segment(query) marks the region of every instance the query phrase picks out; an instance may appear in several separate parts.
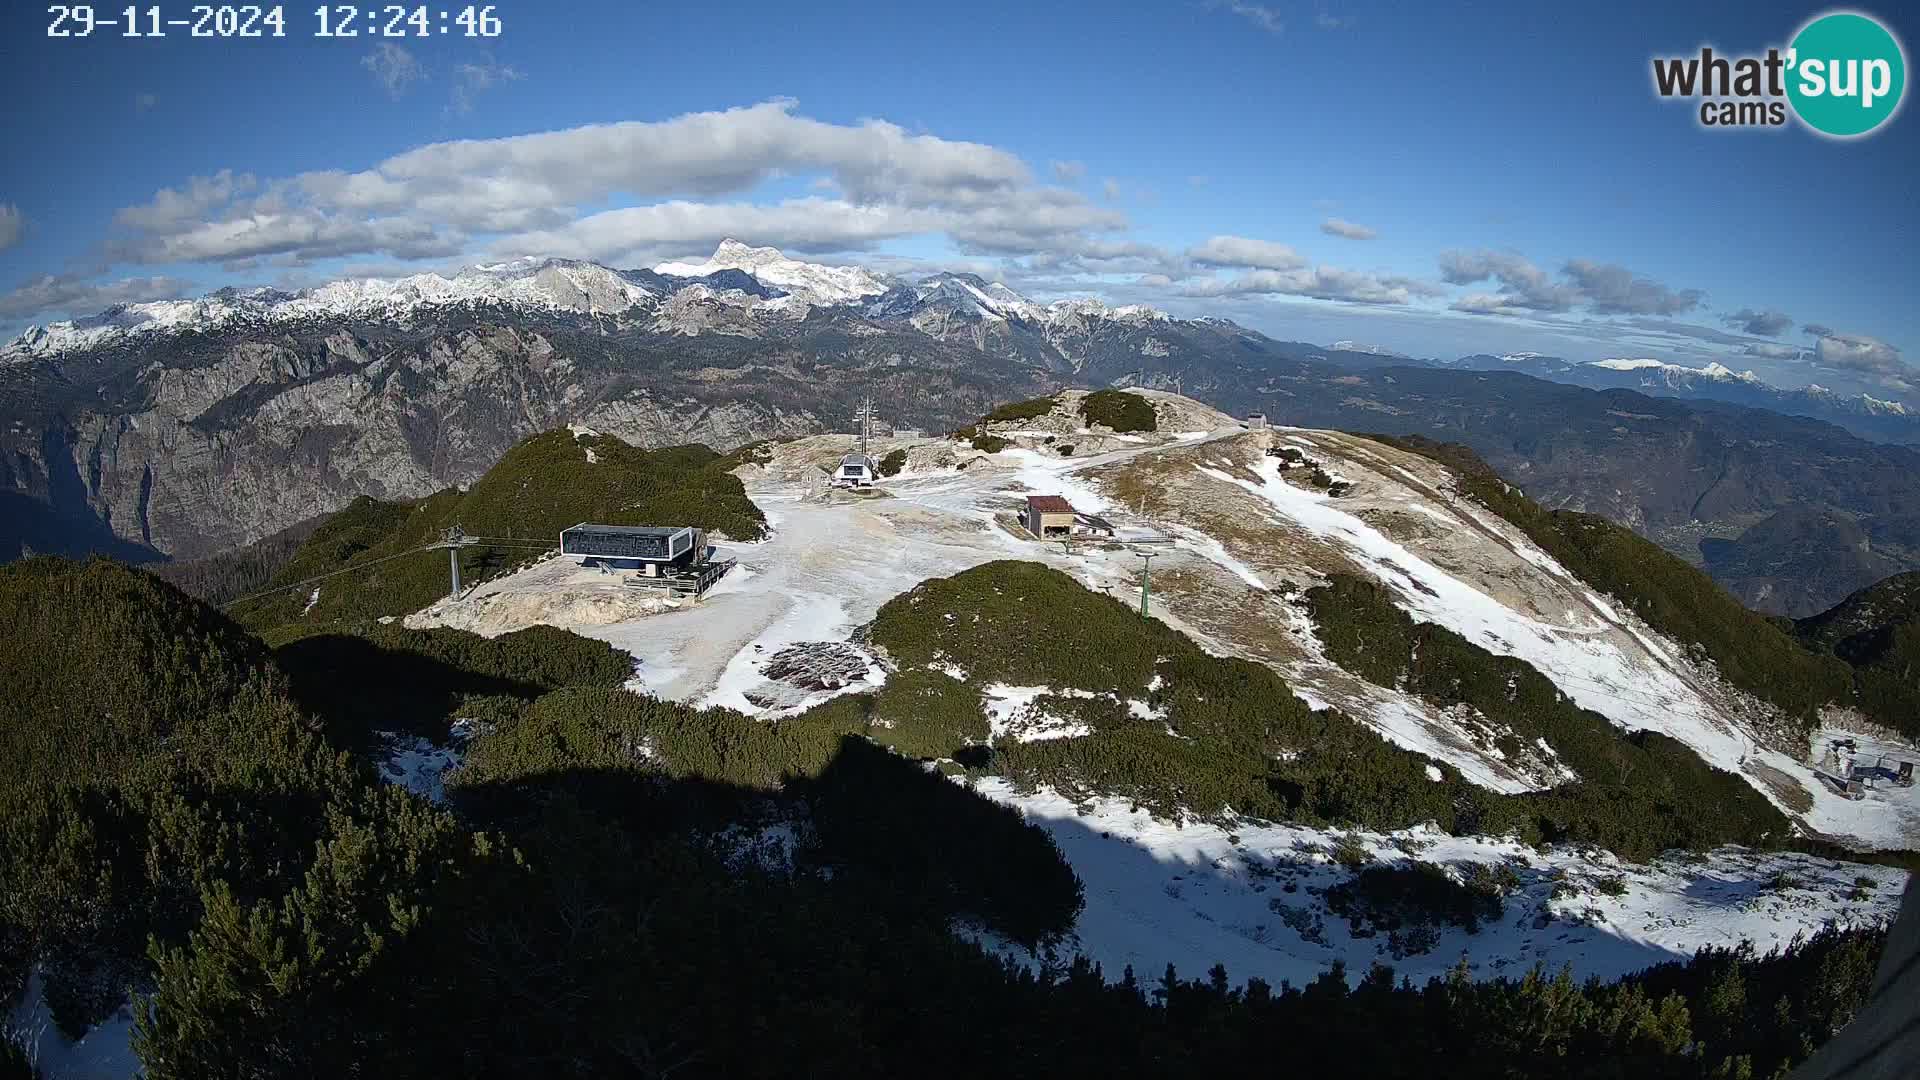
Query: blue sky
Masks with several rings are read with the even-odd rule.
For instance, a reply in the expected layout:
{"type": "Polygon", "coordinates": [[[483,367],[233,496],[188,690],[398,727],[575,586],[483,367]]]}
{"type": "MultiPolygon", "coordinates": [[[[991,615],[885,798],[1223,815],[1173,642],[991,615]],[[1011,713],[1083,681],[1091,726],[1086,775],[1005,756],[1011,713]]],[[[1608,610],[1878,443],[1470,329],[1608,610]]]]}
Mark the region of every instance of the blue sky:
{"type": "MultiPolygon", "coordinates": [[[[560,254],[631,266],[709,251],[721,235],[912,275],[941,266],[975,269],[1043,298],[1090,293],[1190,314],[1224,314],[1281,338],[1372,341],[1421,356],[1529,349],[1584,359],[1626,355],[1754,368],[1782,385],[1820,384],[1920,402],[1915,208],[1920,206],[1920,130],[1910,108],[1870,138],[1838,143],[1800,130],[1702,131],[1690,105],[1652,96],[1649,57],[1780,45],[1821,6],[1657,3],[1636,10],[1548,4],[1211,3],[1171,0],[1130,4],[792,5],[497,4],[498,39],[316,40],[311,6],[288,6],[288,38],[255,42],[47,37],[45,12],[13,5],[0,46],[8,151],[0,165],[0,329],[90,312],[113,302],[195,294],[227,284],[305,286],[343,275],[439,271],[506,254],[560,254]]],[[[1920,25],[1892,6],[1875,12],[1909,43],[1920,25]]]]}

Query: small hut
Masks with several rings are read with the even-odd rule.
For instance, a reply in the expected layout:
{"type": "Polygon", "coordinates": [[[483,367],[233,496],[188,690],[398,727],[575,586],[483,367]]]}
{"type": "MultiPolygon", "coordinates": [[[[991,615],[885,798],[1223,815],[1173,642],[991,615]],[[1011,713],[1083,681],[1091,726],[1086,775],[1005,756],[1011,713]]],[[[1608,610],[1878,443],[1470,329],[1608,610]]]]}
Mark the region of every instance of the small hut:
{"type": "Polygon", "coordinates": [[[1023,523],[1028,532],[1042,539],[1067,538],[1072,536],[1077,517],[1074,507],[1063,497],[1056,495],[1036,495],[1027,497],[1023,523]]]}

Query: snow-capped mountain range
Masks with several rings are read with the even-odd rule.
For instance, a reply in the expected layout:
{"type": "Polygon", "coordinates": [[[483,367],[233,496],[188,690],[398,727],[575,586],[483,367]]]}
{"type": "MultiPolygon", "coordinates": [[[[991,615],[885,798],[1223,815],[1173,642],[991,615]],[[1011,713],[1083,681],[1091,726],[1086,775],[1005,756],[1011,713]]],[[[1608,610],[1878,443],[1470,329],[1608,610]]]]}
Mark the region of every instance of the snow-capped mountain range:
{"type": "Polygon", "coordinates": [[[894,281],[857,266],[836,266],[791,259],[772,247],[754,247],[728,238],[703,262],[666,262],[645,270],[620,270],[589,262],[552,258],[533,258],[469,267],[450,277],[430,272],[396,279],[372,278],[340,280],[304,291],[224,289],[200,298],[124,304],[92,316],[32,327],[0,349],[0,360],[42,358],[119,342],[138,335],[219,331],[323,320],[407,320],[440,308],[487,305],[627,318],[659,332],[693,334],[712,330],[730,318],[803,319],[813,308],[832,308],[867,317],[904,319],[935,336],[943,336],[951,319],[1027,323],[1047,337],[1084,329],[1089,321],[1141,325],[1169,319],[1165,313],[1138,305],[1113,306],[1089,297],[1042,304],[973,274],[938,274],[914,283],[894,281]]]}
{"type": "MultiPolygon", "coordinates": [[[[1123,351],[1151,360],[1175,348],[1154,329],[1165,324],[1243,337],[1251,333],[1224,319],[1179,320],[1145,305],[1112,306],[1092,297],[1036,302],[1004,284],[969,273],[939,273],[914,281],[895,280],[859,266],[830,265],[791,258],[776,249],[725,239],[708,258],[624,270],[575,259],[533,258],[472,266],[450,276],[426,273],[397,278],[344,279],[301,291],[223,289],[203,297],[121,305],[87,317],[32,327],[0,348],[0,364],[51,358],[155,335],[259,331],[330,322],[409,323],[447,309],[483,307],[613,319],[616,325],[681,336],[715,333],[751,337],[805,320],[814,309],[913,330],[934,338],[1075,372],[1117,335],[1129,339],[1123,351]]],[[[1752,370],[1738,371],[1716,361],[1696,368],[1641,356],[1575,362],[1532,351],[1423,362],[1381,345],[1340,340],[1329,350],[1446,368],[1514,371],[1591,388],[1628,388],[1669,396],[1703,397],[1831,418],[1876,439],[1889,433],[1859,430],[1854,421],[1907,423],[1920,413],[1901,401],[1842,394],[1815,384],[1796,391],[1773,386],[1752,370]]]]}
{"type": "Polygon", "coordinates": [[[1920,437],[1913,425],[1920,417],[1920,410],[1898,400],[1884,400],[1865,394],[1845,394],[1812,382],[1797,390],[1774,385],[1752,370],[1738,370],[1715,360],[1697,367],[1646,357],[1618,357],[1579,362],[1536,352],[1517,352],[1501,355],[1478,354],[1432,364],[1437,367],[1483,371],[1516,371],[1552,381],[1595,389],[1630,389],[1658,396],[1713,400],[1828,420],[1869,439],[1910,443],[1920,437]]]}
{"type": "Polygon", "coordinates": [[[1665,362],[1651,358],[1610,358],[1587,362],[1586,366],[1609,371],[1636,372],[1678,383],[1683,383],[1701,379],[1719,382],[1741,382],[1759,386],[1771,386],[1752,370],[1737,372],[1717,362],[1710,362],[1702,367],[1694,368],[1665,362]]]}
{"type": "Polygon", "coordinates": [[[0,351],[3,355],[48,355],[97,346],[133,335],[210,330],[327,318],[403,319],[423,309],[479,303],[562,309],[591,314],[615,314],[658,299],[665,291],[647,275],[614,270],[592,263],[554,259],[527,260],[470,267],[451,277],[428,273],[394,279],[372,278],[340,280],[297,293],[270,289],[223,289],[204,297],[119,305],[94,316],[32,327],[0,351]]]}
{"type": "Polygon", "coordinates": [[[1682,392],[1708,390],[1703,396],[1715,396],[1713,388],[1734,394],[1742,390],[1754,392],[1764,397],[1797,400],[1803,407],[1822,405],[1853,414],[1874,417],[1909,417],[1920,415],[1900,401],[1879,399],[1867,394],[1846,395],[1812,382],[1798,390],[1785,389],[1768,382],[1751,369],[1738,371],[1718,362],[1710,362],[1700,367],[1691,367],[1648,358],[1610,358],[1574,366],[1601,372],[1631,374],[1637,378],[1637,388],[1655,392],[1665,390],[1682,392]]]}
{"type": "Polygon", "coordinates": [[[1412,359],[1409,355],[1382,345],[1351,340],[1343,340],[1334,342],[1328,346],[1329,350],[1373,355],[1390,358],[1405,359],[1412,359]]]}

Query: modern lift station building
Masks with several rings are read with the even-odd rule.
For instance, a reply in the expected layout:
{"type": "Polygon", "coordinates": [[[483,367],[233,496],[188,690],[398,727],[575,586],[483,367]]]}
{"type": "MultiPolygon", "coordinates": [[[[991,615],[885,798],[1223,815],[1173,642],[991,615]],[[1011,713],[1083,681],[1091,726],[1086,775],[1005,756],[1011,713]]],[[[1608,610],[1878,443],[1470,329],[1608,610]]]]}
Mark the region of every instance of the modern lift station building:
{"type": "Polygon", "coordinates": [[[865,453],[851,453],[843,456],[830,480],[831,486],[850,488],[872,487],[877,476],[877,467],[871,458],[865,453]]]}
{"type": "Polygon", "coordinates": [[[582,523],[561,531],[561,553],[587,564],[601,563],[656,573],[672,568],[685,568],[704,560],[706,548],[704,530],[692,527],[622,526],[582,523]]]}

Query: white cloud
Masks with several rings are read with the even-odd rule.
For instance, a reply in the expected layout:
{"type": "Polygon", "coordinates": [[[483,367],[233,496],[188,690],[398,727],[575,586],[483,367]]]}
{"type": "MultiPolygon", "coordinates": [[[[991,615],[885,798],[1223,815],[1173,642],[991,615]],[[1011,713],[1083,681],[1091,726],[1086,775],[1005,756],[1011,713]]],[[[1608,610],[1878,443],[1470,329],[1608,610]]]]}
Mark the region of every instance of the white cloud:
{"type": "Polygon", "coordinates": [[[1256,270],[1231,278],[1210,278],[1190,283],[1180,289],[1184,295],[1200,297],[1271,294],[1296,296],[1370,304],[1407,304],[1416,296],[1431,293],[1432,286],[1402,277],[1383,277],[1368,273],[1323,266],[1278,270],[1256,270]]]}
{"type": "Polygon", "coordinates": [[[1245,2],[1241,0],[1224,0],[1211,5],[1240,17],[1262,30],[1277,35],[1284,31],[1285,23],[1279,12],[1265,5],[1245,2]]]}
{"type": "Polygon", "coordinates": [[[157,192],[148,202],[120,210],[106,256],[119,262],[188,262],[289,271],[323,259],[446,260],[459,255],[563,255],[629,266],[709,251],[719,239],[736,235],[809,255],[872,250],[879,243],[910,236],[944,235],[964,257],[1032,260],[1035,274],[1187,273],[1185,263],[1157,249],[1106,237],[1129,224],[1120,209],[1098,206],[1073,189],[1039,184],[1019,157],[994,147],[907,133],[880,120],[834,125],[799,116],[790,102],[770,103],[661,121],[602,125],[507,138],[427,145],[359,171],[321,171],[274,179],[225,171],[157,192]],[[808,176],[815,195],[772,203],[714,196],[748,193],[770,178],[808,176]],[[640,199],[643,204],[589,212],[584,206],[640,199]]]}
{"type": "Polygon", "coordinates": [[[1324,234],[1355,240],[1370,240],[1376,238],[1377,232],[1372,228],[1336,217],[1329,217],[1322,222],[1320,229],[1324,234]]]}
{"type": "Polygon", "coordinates": [[[1457,311],[1479,313],[1567,312],[1578,306],[1601,315],[1676,315],[1699,307],[1705,295],[1696,289],[1673,290],[1653,280],[1638,276],[1624,267],[1576,258],[1566,263],[1557,279],[1517,253],[1488,251],[1446,251],[1438,258],[1443,279],[1450,284],[1463,285],[1495,280],[1502,288],[1498,293],[1475,293],[1460,298],[1452,306],[1457,311]]]}
{"type": "Polygon", "coordinates": [[[1553,281],[1545,271],[1515,253],[1484,251],[1469,252],[1446,251],[1438,258],[1443,280],[1450,284],[1463,285],[1489,280],[1496,280],[1505,290],[1498,294],[1470,294],[1453,304],[1455,310],[1480,313],[1523,311],[1565,312],[1581,300],[1577,289],[1553,281]]]}
{"type": "MultiPolygon", "coordinates": [[[[777,101],[656,121],[596,125],[506,138],[430,144],[388,159],[363,172],[324,171],[265,181],[227,171],[158,192],[150,202],[121,210],[112,255],[130,261],[221,260],[283,254],[305,259],[350,255],[431,258],[466,247],[511,245],[515,236],[546,237],[579,220],[579,206],[623,198],[709,197],[745,192],[776,176],[817,174],[849,204],[913,229],[951,230],[956,241],[984,249],[1031,249],[1038,241],[1067,233],[1122,228],[1127,219],[1116,211],[1096,209],[1071,190],[1038,186],[1020,158],[997,147],[912,134],[881,120],[835,125],[798,115],[792,102],[777,101]]],[[[666,206],[653,219],[672,218],[678,211],[666,206]]]]}
{"type": "Polygon", "coordinates": [[[1529,309],[1509,303],[1509,296],[1499,294],[1471,293],[1458,298],[1450,305],[1452,310],[1475,314],[1523,315],[1529,313],[1529,309]]]}
{"type": "Polygon", "coordinates": [[[792,102],[780,101],[717,112],[694,113],[663,121],[598,125],[506,138],[433,144],[386,160],[372,172],[369,186],[389,185],[386,208],[394,207],[393,197],[440,189],[478,197],[487,205],[525,205],[530,196],[568,203],[623,191],[639,197],[679,194],[715,195],[745,190],[779,172],[827,172],[854,198],[930,202],[990,195],[1030,181],[1029,169],[1016,155],[986,145],[909,134],[895,125],[873,119],[853,126],[825,123],[797,115],[792,102]]]}
{"type": "Polygon", "coordinates": [[[453,68],[453,86],[450,108],[457,113],[466,114],[471,112],[479,95],[500,83],[518,81],[524,78],[523,74],[513,67],[499,64],[489,57],[479,63],[460,63],[453,68]]]}
{"type": "Polygon", "coordinates": [[[1063,289],[1078,278],[1109,280],[1114,275],[1149,275],[1170,279],[1183,279],[1193,275],[1193,267],[1188,259],[1153,245],[1128,240],[1062,236],[1046,249],[1026,255],[1020,261],[1020,269],[1034,280],[1044,280],[1063,289]]]}
{"type": "Polygon", "coordinates": [[[1588,309],[1598,314],[1644,314],[1671,315],[1690,311],[1701,305],[1704,295],[1700,290],[1686,289],[1675,291],[1660,283],[1635,275],[1625,267],[1575,258],[1566,264],[1562,273],[1574,281],[1585,295],[1588,309]]]}
{"type": "Polygon", "coordinates": [[[0,251],[4,251],[17,245],[24,235],[26,222],[24,216],[15,204],[0,204],[0,251]]]}
{"type": "Polygon", "coordinates": [[[1835,370],[1851,372],[1871,377],[1885,386],[1907,392],[1920,391],[1920,373],[1904,361],[1898,348],[1892,344],[1865,335],[1835,331],[1823,326],[1808,326],[1808,331],[1818,333],[1813,358],[1817,365],[1835,370]]]}
{"type": "Polygon", "coordinates": [[[281,212],[259,211],[204,224],[163,238],[144,250],[149,261],[165,263],[184,262],[227,262],[266,256],[295,255],[301,262],[377,251],[404,260],[457,255],[469,245],[467,235],[403,216],[390,216],[361,220],[345,219],[305,209],[291,209],[281,212]]]}
{"type": "Polygon", "coordinates": [[[372,74],[376,80],[394,100],[399,100],[414,83],[426,79],[425,69],[409,50],[392,42],[381,42],[373,51],[361,59],[361,65],[372,74]]]}
{"type": "Polygon", "coordinates": [[[83,275],[43,275],[0,295],[0,318],[15,319],[43,312],[91,313],[119,304],[171,298],[183,295],[191,286],[186,282],[172,277],[138,277],[106,282],[88,282],[83,275]]]}
{"type": "Polygon", "coordinates": [[[1758,311],[1748,308],[1744,308],[1737,312],[1721,318],[1723,324],[1740,328],[1749,334],[1772,337],[1780,335],[1794,326],[1791,316],[1772,310],[1758,311]]]}
{"type": "Polygon", "coordinates": [[[227,169],[211,176],[195,176],[182,189],[162,188],[147,204],[120,209],[114,219],[121,226],[143,231],[160,232],[191,224],[257,188],[257,181],[249,174],[236,174],[227,169]]]}
{"type": "Polygon", "coordinates": [[[1229,235],[1218,235],[1188,250],[1188,256],[1201,265],[1220,267],[1289,270],[1305,266],[1307,260],[1287,244],[1229,235]]]}
{"type": "Polygon", "coordinates": [[[547,254],[634,266],[681,255],[710,252],[722,238],[751,237],[754,244],[778,247],[796,253],[860,250],[889,239],[937,231],[950,224],[939,211],[859,206],[840,200],[801,198],[769,206],[745,203],[703,203],[678,200],[646,206],[616,209],[584,217],[557,229],[524,233],[499,242],[498,255],[547,254]]]}

